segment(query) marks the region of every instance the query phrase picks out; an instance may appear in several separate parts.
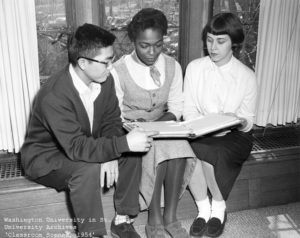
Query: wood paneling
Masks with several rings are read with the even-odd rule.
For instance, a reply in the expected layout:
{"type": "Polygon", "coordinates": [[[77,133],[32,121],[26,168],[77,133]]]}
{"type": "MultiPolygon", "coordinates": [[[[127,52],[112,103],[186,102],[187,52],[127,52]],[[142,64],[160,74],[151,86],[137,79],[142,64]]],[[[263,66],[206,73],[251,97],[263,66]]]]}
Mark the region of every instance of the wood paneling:
{"type": "Polygon", "coordinates": [[[184,72],[188,63],[194,59],[204,56],[203,48],[202,35],[202,31],[204,27],[208,21],[212,16],[213,12],[213,0],[185,0],[180,2],[180,15],[179,52],[179,60],[184,72]]]}

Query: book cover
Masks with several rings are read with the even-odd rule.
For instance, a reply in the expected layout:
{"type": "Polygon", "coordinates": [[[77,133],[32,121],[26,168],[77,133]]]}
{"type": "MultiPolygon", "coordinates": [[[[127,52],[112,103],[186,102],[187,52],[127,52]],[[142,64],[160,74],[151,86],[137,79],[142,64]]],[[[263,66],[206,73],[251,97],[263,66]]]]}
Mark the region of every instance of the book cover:
{"type": "Polygon", "coordinates": [[[235,126],[239,125],[242,121],[241,119],[233,116],[222,114],[208,114],[206,116],[187,121],[180,122],[172,121],[165,121],[143,122],[125,122],[123,125],[127,131],[131,131],[132,129],[137,127],[142,128],[147,131],[157,131],[159,134],[153,137],[158,138],[171,138],[173,137],[194,138],[224,129],[235,126]]]}

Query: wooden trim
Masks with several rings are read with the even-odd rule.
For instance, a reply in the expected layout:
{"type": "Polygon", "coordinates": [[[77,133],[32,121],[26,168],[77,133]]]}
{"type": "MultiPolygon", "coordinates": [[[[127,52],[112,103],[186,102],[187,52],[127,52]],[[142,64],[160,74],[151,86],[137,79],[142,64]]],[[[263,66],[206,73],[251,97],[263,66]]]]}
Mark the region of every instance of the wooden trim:
{"type": "Polygon", "coordinates": [[[79,26],[85,23],[89,23],[101,26],[105,25],[104,24],[106,19],[105,14],[105,10],[104,6],[105,6],[104,0],[65,0],[66,14],[67,22],[68,26],[73,28],[75,29],[79,26]]]}
{"type": "Polygon", "coordinates": [[[213,0],[181,0],[180,3],[180,20],[179,43],[179,60],[184,72],[187,65],[191,60],[204,56],[202,38],[202,31],[208,20],[212,17],[213,11],[213,0]]]}

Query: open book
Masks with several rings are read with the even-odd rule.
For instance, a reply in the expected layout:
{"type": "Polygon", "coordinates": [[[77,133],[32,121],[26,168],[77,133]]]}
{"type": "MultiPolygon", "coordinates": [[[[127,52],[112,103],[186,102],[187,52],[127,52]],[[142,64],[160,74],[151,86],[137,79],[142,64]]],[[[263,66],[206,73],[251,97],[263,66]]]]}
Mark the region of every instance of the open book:
{"type": "Polygon", "coordinates": [[[187,121],[181,122],[172,121],[138,122],[124,122],[123,126],[127,131],[131,131],[133,129],[137,127],[142,128],[147,131],[157,131],[159,134],[152,137],[156,138],[171,138],[173,137],[194,138],[214,132],[216,132],[219,130],[233,127],[239,125],[242,121],[242,119],[232,116],[221,114],[208,114],[206,116],[187,121]]]}

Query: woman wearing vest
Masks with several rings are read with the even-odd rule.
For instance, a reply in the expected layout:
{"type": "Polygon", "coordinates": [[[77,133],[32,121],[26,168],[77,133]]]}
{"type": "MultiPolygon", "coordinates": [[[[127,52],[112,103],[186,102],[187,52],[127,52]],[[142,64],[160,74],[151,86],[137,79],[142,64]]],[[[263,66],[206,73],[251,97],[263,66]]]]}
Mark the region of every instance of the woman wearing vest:
{"type": "MultiPolygon", "coordinates": [[[[183,96],[182,87],[183,83],[181,67],[177,61],[170,57],[162,53],[163,45],[163,36],[167,34],[167,20],[165,15],[161,11],[151,8],[145,8],[138,12],[133,18],[128,27],[128,35],[134,46],[134,51],[130,54],[124,56],[114,64],[114,68],[111,72],[115,80],[115,86],[123,119],[130,121],[157,121],[178,120],[182,117],[183,103],[183,96]]],[[[184,140],[161,140],[155,139],[149,152],[143,156],[143,168],[140,187],[140,202],[141,210],[148,209],[148,221],[145,228],[147,237],[163,238],[168,233],[172,237],[176,237],[180,238],[189,237],[187,232],[176,218],[176,213],[178,201],[188,182],[195,164],[194,154],[188,142],[184,140]],[[161,205],[164,205],[164,211],[161,215],[161,205]]]]}

